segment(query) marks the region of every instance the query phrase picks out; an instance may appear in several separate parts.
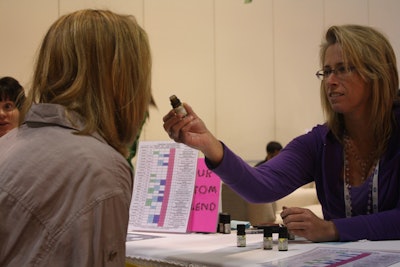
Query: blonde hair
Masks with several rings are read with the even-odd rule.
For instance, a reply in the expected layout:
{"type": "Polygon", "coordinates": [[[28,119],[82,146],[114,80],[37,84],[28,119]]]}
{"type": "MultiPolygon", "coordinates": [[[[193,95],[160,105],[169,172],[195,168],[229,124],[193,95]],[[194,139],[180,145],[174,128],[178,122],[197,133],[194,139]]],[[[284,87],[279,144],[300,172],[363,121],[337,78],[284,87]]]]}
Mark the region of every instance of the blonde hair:
{"type": "MultiPolygon", "coordinates": [[[[341,47],[345,66],[354,66],[357,73],[369,84],[371,91],[370,127],[375,139],[378,143],[377,154],[381,155],[385,149],[393,127],[393,119],[392,109],[394,100],[397,98],[397,93],[399,86],[397,67],[395,54],[391,45],[386,37],[378,31],[368,26],[353,25],[331,26],[326,33],[324,42],[322,43],[320,53],[320,62],[322,67],[324,63],[327,48],[332,45],[337,44],[341,47]]],[[[329,102],[325,92],[326,83],[322,81],[320,91],[322,105],[327,121],[328,126],[339,140],[343,141],[344,122],[342,114],[334,112],[329,102]]]]}
{"type": "Polygon", "coordinates": [[[74,12],[63,16],[53,23],[43,40],[38,56],[28,103],[25,109],[25,113],[33,103],[50,103],[64,105],[68,111],[74,111],[80,114],[85,123],[85,128],[77,134],[87,135],[97,132],[113,147],[123,155],[127,157],[129,147],[136,137],[145,118],[151,99],[151,54],[147,34],[137,23],[133,16],[115,14],[111,11],[86,9],[74,12]]]}

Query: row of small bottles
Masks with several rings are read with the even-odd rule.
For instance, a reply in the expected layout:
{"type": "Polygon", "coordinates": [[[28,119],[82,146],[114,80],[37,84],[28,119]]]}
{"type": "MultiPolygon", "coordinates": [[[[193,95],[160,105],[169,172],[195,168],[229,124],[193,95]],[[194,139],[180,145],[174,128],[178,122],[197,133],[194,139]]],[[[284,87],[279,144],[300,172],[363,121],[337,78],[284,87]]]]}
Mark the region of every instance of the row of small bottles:
{"type": "MultiPolygon", "coordinates": [[[[274,226],[267,226],[263,228],[263,249],[267,250],[271,250],[273,247],[273,241],[272,234],[277,231],[278,231],[278,250],[281,251],[287,251],[288,249],[288,240],[289,234],[287,228],[283,226],[276,227],[274,226]]],[[[246,245],[246,236],[245,225],[243,224],[238,224],[237,227],[237,246],[240,247],[245,247],[246,245]]]]}
{"type": "MultiPolygon", "coordinates": [[[[263,247],[265,250],[269,250],[273,248],[273,242],[272,233],[278,233],[278,251],[288,251],[288,239],[293,240],[295,235],[291,235],[286,227],[280,224],[279,225],[265,226],[262,227],[263,231],[263,247]]],[[[231,232],[231,219],[229,213],[219,213],[219,222],[217,228],[217,233],[230,234],[231,232]]],[[[246,247],[246,224],[237,224],[237,247],[246,247]]]]}
{"type": "MultiPolygon", "coordinates": [[[[288,249],[288,242],[289,236],[288,231],[286,227],[279,227],[278,234],[278,250],[281,251],[287,251],[288,249]]],[[[264,233],[263,234],[263,248],[267,250],[269,250],[273,248],[273,241],[272,236],[273,232],[274,232],[272,227],[267,227],[263,229],[264,233]]]]}

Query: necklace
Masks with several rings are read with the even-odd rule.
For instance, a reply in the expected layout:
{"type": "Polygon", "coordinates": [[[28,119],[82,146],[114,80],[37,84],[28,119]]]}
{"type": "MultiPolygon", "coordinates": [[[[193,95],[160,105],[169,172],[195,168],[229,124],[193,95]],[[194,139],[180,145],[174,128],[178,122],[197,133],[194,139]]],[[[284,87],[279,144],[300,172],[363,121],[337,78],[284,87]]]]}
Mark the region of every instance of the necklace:
{"type": "Polygon", "coordinates": [[[360,165],[361,169],[361,179],[363,183],[365,181],[370,169],[375,169],[372,173],[368,178],[372,177],[369,182],[368,189],[367,214],[374,213],[378,212],[378,182],[379,164],[379,160],[374,160],[372,152],[366,159],[362,160],[357,154],[354,147],[351,138],[344,134],[344,197],[346,213],[346,218],[352,217],[353,214],[352,209],[352,205],[350,177],[350,170],[349,157],[353,156],[360,165]]]}
{"type": "MultiPolygon", "coordinates": [[[[368,154],[367,157],[363,158],[360,157],[351,138],[346,134],[344,136],[344,142],[345,156],[348,157],[353,157],[359,165],[361,169],[361,181],[364,182],[368,176],[369,173],[371,169],[373,169],[375,161],[374,158],[374,153],[373,151],[368,154]]],[[[349,175],[346,175],[347,178],[349,178],[349,175]]],[[[349,171],[349,168],[346,170],[349,171]]]]}

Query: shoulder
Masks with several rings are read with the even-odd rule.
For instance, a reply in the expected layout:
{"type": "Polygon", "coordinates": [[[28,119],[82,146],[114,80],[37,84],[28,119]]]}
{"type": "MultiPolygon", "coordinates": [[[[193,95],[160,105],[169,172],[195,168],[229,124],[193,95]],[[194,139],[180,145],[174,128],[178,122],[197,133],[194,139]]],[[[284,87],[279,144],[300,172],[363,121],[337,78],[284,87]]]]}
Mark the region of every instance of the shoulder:
{"type": "Polygon", "coordinates": [[[303,134],[293,139],[290,143],[291,144],[295,146],[309,146],[315,144],[321,144],[326,143],[328,139],[330,139],[333,135],[332,133],[326,125],[327,124],[318,124],[306,133],[303,134]]]}

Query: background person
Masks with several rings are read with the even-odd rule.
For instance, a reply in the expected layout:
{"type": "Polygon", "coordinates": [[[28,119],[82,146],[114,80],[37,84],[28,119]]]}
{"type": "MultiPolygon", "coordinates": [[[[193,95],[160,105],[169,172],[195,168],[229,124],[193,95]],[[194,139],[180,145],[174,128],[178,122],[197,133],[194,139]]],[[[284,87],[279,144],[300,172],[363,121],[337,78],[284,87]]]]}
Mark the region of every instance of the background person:
{"type": "Polygon", "coordinates": [[[133,181],[132,171],[126,159],[148,111],[151,95],[151,56],[147,35],[132,16],[119,15],[107,10],[81,10],[63,16],[54,22],[45,36],[39,51],[31,89],[24,110],[24,120],[21,126],[0,139],[0,147],[8,153],[0,154],[0,266],[125,266],[125,246],[133,181]]]}
{"type": "Polygon", "coordinates": [[[175,114],[173,110],[164,116],[164,128],[171,138],[204,152],[208,166],[228,185],[249,201],[254,202],[272,202],[287,195],[303,185],[315,181],[317,193],[323,211],[324,219],[320,219],[308,209],[296,207],[289,207],[283,210],[281,214],[284,223],[293,234],[315,241],[383,240],[400,238],[400,114],[400,105],[397,99],[399,81],[395,54],[388,40],[383,34],[368,26],[352,25],[330,26],[321,45],[320,58],[322,69],[316,73],[321,82],[320,92],[323,110],[327,118],[325,124],[315,126],[311,131],[292,140],[277,156],[256,168],[249,165],[234,153],[211,133],[189,105],[184,104],[189,114],[185,117],[175,114]]]}
{"type": "Polygon", "coordinates": [[[17,80],[12,77],[7,76],[0,79],[0,137],[4,135],[11,130],[18,126],[19,122],[20,112],[22,105],[25,100],[25,96],[24,89],[17,80]]]}
{"type": "Polygon", "coordinates": [[[258,162],[255,166],[256,167],[267,161],[275,156],[281,151],[282,147],[282,145],[278,142],[274,141],[270,141],[266,146],[266,158],[262,161],[258,162]]]}

